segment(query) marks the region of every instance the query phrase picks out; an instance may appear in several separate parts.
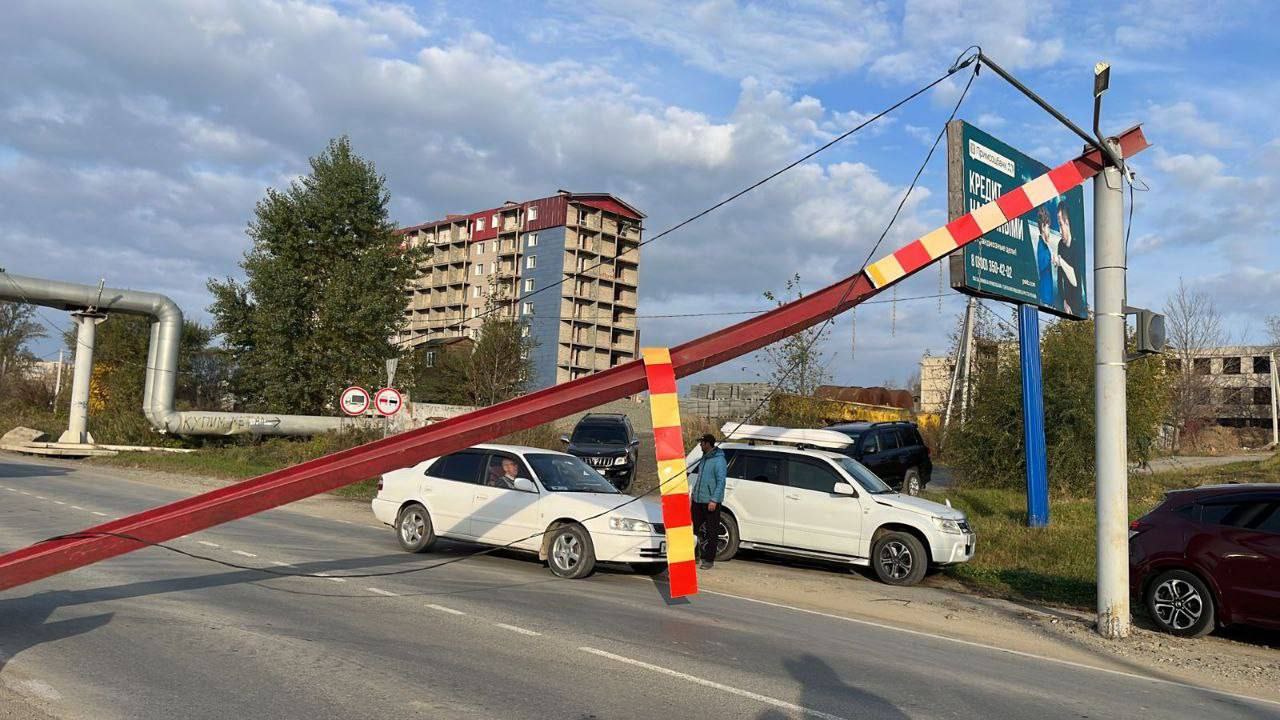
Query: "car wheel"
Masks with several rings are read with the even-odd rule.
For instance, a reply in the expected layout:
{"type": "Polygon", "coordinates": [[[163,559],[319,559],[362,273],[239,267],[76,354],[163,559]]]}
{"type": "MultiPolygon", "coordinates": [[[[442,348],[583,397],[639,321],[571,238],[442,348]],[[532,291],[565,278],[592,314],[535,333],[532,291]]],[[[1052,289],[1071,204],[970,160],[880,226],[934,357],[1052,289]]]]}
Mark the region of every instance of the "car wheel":
{"type": "Polygon", "coordinates": [[[904,476],[901,488],[902,493],[912,496],[918,496],[922,490],[923,486],[918,468],[912,467],[907,470],[904,476]]]}
{"type": "Polygon", "coordinates": [[[667,568],[667,564],[663,562],[634,562],[629,564],[632,569],[636,574],[650,576],[654,576],[662,574],[667,568]]]}
{"type": "Polygon", "coordinates": [[[915,585],[924,577],[928,564],[928,558],[924,547],[920,540],[907,532],[897,531],[888,531],[879,536],[873,544],[872,553],[872,565],[877,576],[883,583],[899,586],[915,585]]]}
{"type": "Polygon", "coordinates": [[[727,561],[733,558],[738,551],[740,539],[738,525],[735,518],[727,513],[721,512],[716,541],[716,561],[727,561]]]}
{"type": "Polygon", "coordinates": [[[436,538],[431,520],[428,512],[424,506],[418,503],[412,503],[401,510],[396,524],[397,538],[401,547],[408,552],[418,553],[427,551],[434,543],[436,538]]]}
{"type": "Polygon", "coordinates": [[[1192,573],[1182,570],[1170,570],[1160,574],[1148,584],[1145,600],[1146,609],[1159,629],[1180,637],[1198,637],[1211,631],[1214,627],[1215,612],[1212,595],[1206,585],[1192,573]]]}
{"type": "Polygon", "coordinates": [[[575,523],[561,525],[551,530],[551,536],[548,551],[548,564],[553,574],[566,579],[579,579],[590,575],[594,568],[595,562],[594,550],[589,535],[583,527],[575,523]]]}

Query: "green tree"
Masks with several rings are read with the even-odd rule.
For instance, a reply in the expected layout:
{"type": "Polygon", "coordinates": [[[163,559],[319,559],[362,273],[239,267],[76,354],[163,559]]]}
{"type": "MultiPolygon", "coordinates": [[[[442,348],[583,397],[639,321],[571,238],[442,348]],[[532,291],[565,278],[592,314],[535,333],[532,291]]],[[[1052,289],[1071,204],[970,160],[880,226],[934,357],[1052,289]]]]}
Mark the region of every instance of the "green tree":
{"type": "Polygon", "coordinates": [[[26,303],[0,302],[0,386],[7,386],[9,382],[21,376],[26,367],[36,360],[29,347],[30,343],[47,335],[45,329],[35,318],[35,307],[26,303]]]}
{"type": "MultiPolygon", "coordinates": [[[[1057,321],[1045,328],[1041,343],[1047,459],[1050,487],[1056,493],[1080,496],[1091,492],[1094,480],[1094,330],[1092,321],[1057,321]]],[[[1019,487],[1025,483],[1025,473],[1020,372],[1016,345],[1005,343],[988,352],[977,354],[971,403],[964,425],[953,429],[947,455],[965,482],[982,486],[1019,487]]],[[[1130,460],[1143,461],[1150,455],[1152,445],[1168,407],[1169,390],[1161,359],[1143,358],[1129,363],[1127,377],[1128,442],[1130,460]]]]}
{"type": "Polygon", "coordinates": [[[384,371],[384,360],[398,353],[390,340],[403,325],[404,288],[413,276],[418,255],[415,249],[401,246],[388,215],[389,194],[373,163],[355,154],[346,136],[331,141],[326,149],[310,161],[311,172],[282,191],[269,188],[246,232],[254,243],[241,264],[247,280],[209,280],[216,331],[222,335],[234,369],[233,387],[247,409],[318,413],[332,406],[339,391],[350,384],[372,384],[384,371]]]}
{"type": "MultiPolygon", "coordinates": [[[[764,348],[763,352],[769,372],[768,381],[777,391],[770,401],[766,422],[776,425],[796,427],[809,427],[820,422],[822,403],[813,398],[816,389],[831,379],[826,367],[823,347],[831,332],[822,325],[818,325],[789,336],[764,348]]],[[[779,306],[803,297],[801,277],[798,273],[786,281],[782,298],[771,291],[764,291],[763,297],[779,306]]]]}
{"type": "Polygon", "coordinates": [[[462,345],[440,349],[435,356],[434,367],[426,368],[419,357],[415,357],[413,376],[420,397],[427,401],[483,407],[510,399],[526,392],[534,374],[532,352],[537,346],[530,333],[528,321],[514,317],[506,286],[493,279],[490,283],[485,311],[470,346],[462,345]]]}

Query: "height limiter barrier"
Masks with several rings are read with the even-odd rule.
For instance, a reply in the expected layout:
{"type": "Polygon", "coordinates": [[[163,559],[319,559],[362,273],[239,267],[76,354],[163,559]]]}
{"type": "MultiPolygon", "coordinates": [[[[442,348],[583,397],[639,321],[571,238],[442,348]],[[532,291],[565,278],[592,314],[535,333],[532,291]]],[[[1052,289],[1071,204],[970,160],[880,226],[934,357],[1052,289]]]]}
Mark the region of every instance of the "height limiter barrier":
{"type": "MultiPolygon", "coordinates": [[[[90,528],[73,535],[44,541],[0,556],[0,591],[224,523],[417,463],[644,391],[648,387],[644,363],[638,360],[425,427],[402,433],[90,528]]],[[[670,349],[670,365],[676,378],[687,376],[761,348],[846,311],[981,235],[984,227],[991,229],[995,214],[1026,213],[1055,196],[1046,192],[1062,193],[1099,173],[1105,164],[1100,152],[1094,149],[925,236],[861,271],[814,293],[714,333],[670,349]]],[[[1139,126],[1116,137],[1121,157],[1130,157],[1149,146],[1139,126]]]]}

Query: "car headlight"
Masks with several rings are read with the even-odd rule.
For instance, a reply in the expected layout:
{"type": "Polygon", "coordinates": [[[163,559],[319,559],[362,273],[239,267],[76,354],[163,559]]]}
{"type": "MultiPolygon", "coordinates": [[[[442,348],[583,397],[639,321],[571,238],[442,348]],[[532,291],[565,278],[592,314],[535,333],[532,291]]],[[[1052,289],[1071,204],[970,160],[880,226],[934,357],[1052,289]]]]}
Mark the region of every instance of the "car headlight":
{"type": "Polygon", "coordinates": [[[952,519],[938,517],[934,517],[933,520],[940,530],[945,533],[958,534],[962,534],[963,532],[959,521],[952,519]]]}
{"type": "Polygon", "coordinates": [[[651,533],[653,529],[651,524],[645,521],[633,518],[617,517],[611,517],[609,523],[611,529],[632,532],[640,532],[651,533]]]}
{"type": "Polygon", "coordinates": [[[625,455],[615,458],[612,464],[615,466],[628,465],[630,458],[625,455]]]}

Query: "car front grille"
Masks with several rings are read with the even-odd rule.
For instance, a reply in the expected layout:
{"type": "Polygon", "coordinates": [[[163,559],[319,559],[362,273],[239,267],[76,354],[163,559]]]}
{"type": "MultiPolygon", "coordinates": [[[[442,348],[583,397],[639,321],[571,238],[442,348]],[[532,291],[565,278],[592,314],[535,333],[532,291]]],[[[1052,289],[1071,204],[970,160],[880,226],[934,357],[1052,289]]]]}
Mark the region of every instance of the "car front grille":
{"type": "Polygon", "coordinates": [[[593,467],[607,467],[611,466],[616,458],[610,457],[588,457],[583,459],[587,464],[593,467]]]}

